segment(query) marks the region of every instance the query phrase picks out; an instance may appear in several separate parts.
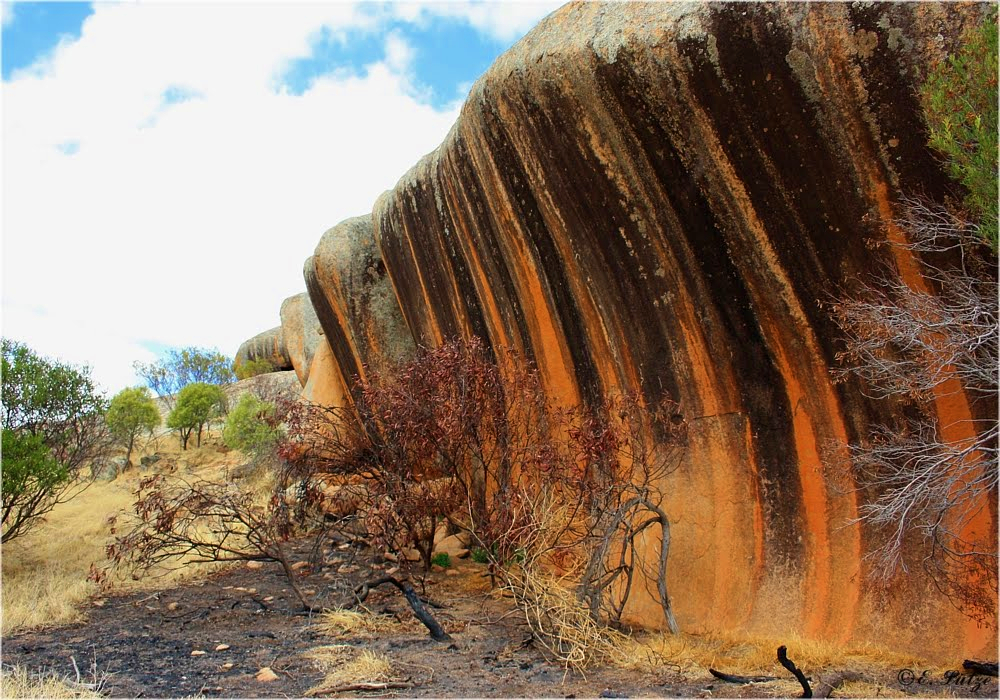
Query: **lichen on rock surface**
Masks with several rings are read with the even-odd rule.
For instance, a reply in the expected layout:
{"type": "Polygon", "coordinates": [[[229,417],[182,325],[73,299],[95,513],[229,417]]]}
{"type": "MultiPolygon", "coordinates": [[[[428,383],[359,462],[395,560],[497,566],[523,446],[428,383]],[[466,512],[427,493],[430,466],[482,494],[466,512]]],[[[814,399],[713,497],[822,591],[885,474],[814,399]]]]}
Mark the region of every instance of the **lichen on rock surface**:
{"type": "MultiPolygon", "coordinates": [[[[474,86],[448,138],[376,202],[371,215],[349,220],[326,232],[305,270],[307,289],[330,346],[312,361],[327,388],[316,394],[348,401],[351,379],[411,352],[415,345],[434,346],[453,336],[481,336],[493,349],[512,348],[536,363],[550,396],[569,404],[634,390],[651,403],[667,396],[681,402],[692,440],[684,466],[669,478],[667,510],[675,524],[670,569],[676,615],[689,631],[737,628],[840,640],[877,640],[928,655],[995,649],[996,633],[966,621],[918,570],[901,580],[890,598],[865,589],[865,554],[876,534],[854,525],[859,499],[849,471],[834,468],[838,451],[904,409],[867,398],[857,380],[834,384],[829,373],[841,341],[823,302],[890,261],[872,243],[892,237],[901,192],[943,198],[952,188],[927,144],[917,91],[927,63],[940,59],[981,16],[984,5],[918,3],[576,3],[550,15],[494,64],[474,86]]],[[[971,415],[970,401],[961,391],[929,408],[943,424],[971,415]]],[[[996,504],[983,510],[983,532],[995,532],[996,504]]],[[[638,599],[631,615],[640,622],[648,611],[638,599]]]]}

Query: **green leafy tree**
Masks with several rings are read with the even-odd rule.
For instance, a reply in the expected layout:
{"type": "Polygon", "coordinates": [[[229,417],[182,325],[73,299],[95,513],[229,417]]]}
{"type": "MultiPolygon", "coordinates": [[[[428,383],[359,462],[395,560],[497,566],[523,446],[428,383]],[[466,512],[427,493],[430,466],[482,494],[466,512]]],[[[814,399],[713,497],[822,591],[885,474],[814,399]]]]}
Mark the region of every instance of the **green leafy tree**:
{"type": "Polygon", "coordinates": [[[2,339],[2,407],[0,411],[3,433],[2,478],[2,534],[0,542],[6,542],[27,532],[58,504],[72,498],[88,483],[81,479],[81,467],[104,453],[108,446],[108,432],[103,417],[107,405],[92,381],[89,368],[80,368],[41,357],[24,344],[2,339]]]}
{"type": "Polygon", "coordinates": [[[230,448],[239,450],[247,454],[259,457],[273,449],[283,436],[281,429],[275,423],[275,406],[247,392],[229,413],[223,431],[223,441],[230,448]]]}
{"type": "Polygon", "coordinates": [[[186,450],[189,438],[193,432],[197,431],[197,444],[200,448],[202,434],[204,426],[224,413],[225,407],[225,397],[220,387],[202,382],[196,382],[184,386],[178,394],[176,404],[167,419],[167,426],[178,431],[182,442],[182,448],[186,450]]]}
{"type": "Polygon", "coordinates": [[[125,465],[128,466],[135,442],[142,434],[150,434],[160,423],[160,414],[147,388],[142,387],[124,389],[112,398],[106,418],[111,433],[118,443],[126,447],[125,465]]]}
{"type": "Polygon", "coordinates": [[[159,397],[166,400],[169,405],[173,406],[173,396],[191,383],[204,383],[216,385],[228,384],[235,380],[231,359],[214,349],[190,347],[179,350],[170,350],[162,360],[147,364],[137,362],[133,365],[136,372],[159,397]]]}
{"type": "MultiPolygon", "coordinates": [[[[34,513],[40,511],[51,494],[66,487],[70,479],[70,472],[54,458],[40,435],[17,432],[3,428],[2,480],[3,500],[4,542],[27,530],[31,523],[23,518],[21,528],[14,527],[18,522],[17,515],[34,513]]],[[[42,516],[40,512],[35,520],[42,516]]]]}
{"type": "Polygon", "coordinates": [[[973,34],[960,50],[933,69],[923,87],[922,94],[925,115],[929,130],[929,144],[944,156],[949,175],[967,188],[966,205],[977,218],[980,233],[996,252],[998,243],[998,107],[998,39],[997,12],[993,9],[980,29],[973,34]]]}

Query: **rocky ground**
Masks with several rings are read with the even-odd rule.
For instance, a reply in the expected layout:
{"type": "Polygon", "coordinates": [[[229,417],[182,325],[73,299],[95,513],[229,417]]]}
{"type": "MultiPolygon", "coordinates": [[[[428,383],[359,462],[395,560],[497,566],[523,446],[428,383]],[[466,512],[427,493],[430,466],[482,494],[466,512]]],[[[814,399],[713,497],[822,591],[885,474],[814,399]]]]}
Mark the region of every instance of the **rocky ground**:
{"type": "MultiPolygon", "coordinates": [[[[402,596],[392,588],[375,590],[365,602],[369,610],[396,618],[403,623],[373,639],[360,635],[336,639],[317,630],[316,619],[303,613],[278,565],[269,563],[252,572],[241,565],[200,582],[159,592],[94,599],[87,623],[18,634],[3,641],[3,662],[75,677],[74,660],[86,680],[95,664],[99,675],[108,674],[103,691],[112,697],[301,697],[325,675],[306,656],[312,648],[337,643],[379,651],[393,660],[396,680],[409,687],[395,692],[410,697],[604,696],[609,697],[690,695],[704,687],[685,683],[668,667],[642,675],[613,668],[580,677],[546,661],[532,645],[530,634],[507,602],[483,595],[482,566],[466,562],[457,567],[459,574],[433,573],[426,582],[426,597],[443,605],[433,613],[455,640],[450,643],[434,642],[415,620],[402,596]],[[271,681],[257,680],[262,668],[270,668],[278,678],[271,681]]],[[[326,553],[333,566],[301,571],[301,585],[314,592],[317,604],[334,605],[368,570],[340,562],[359,552],[333,549],[326,553]]],[[[299,557],[308,558],[307,543],[300,543],[299,557]]]]}
{"type": "MultiPolygon", "coordinates": [[[[94,667],[105,678],[104,693],[114,697],[302,697],[325,677],[308,652],[324,645],[342,644],[348,657],[366,649],[385,654],[393,663],[392,681],[401,687],[375,691],[405,697],[779,697],[799,694],[795,681],[735,685],[719,682],[703,669],[684,668],[653,658],[634,669],[600,668],[581,676],[545,659],[532,642],[530,633],[508,601],[489,594],[482,566],[464,560],[451,570],[431,573],[424,583],[423,596],[442,606],[433,613],[453,638],[452,642],[433,642],[398,592],[391,588],[376,589],[365,603],[370,612],[398,621],[375,635],[357,632],[335,637],[319,628],[320,617],[304,614],[277,564],[268,563],[253,571],[240,564],[200,582],[157,592],[93,599],[87,623],[22,633],[3,640],[3,663],[75,677],[74,662],[86,680],[94,667]],[[270,669],[276,678],[262,681],[262,669],[270,669]]],[[[317,557],[324,565],[299,565],[300,582],[320,606],[333,606],[349,589],[369,576],[370,551],[360,545],[331,544],[317,557]]],[[[998,695],[995,678],[979,687],[938,688],[938,695],[989,697],[998,695]]],[[[895,695],[926,693],[924,688],[903,688],[887,679],[885,689],[895,695]]],[[[295,561],[310,560],[309,542],[296,543],[295,561]]],[[[338,697],[365,695],[363,691],[339,692],[338,697]]]]}

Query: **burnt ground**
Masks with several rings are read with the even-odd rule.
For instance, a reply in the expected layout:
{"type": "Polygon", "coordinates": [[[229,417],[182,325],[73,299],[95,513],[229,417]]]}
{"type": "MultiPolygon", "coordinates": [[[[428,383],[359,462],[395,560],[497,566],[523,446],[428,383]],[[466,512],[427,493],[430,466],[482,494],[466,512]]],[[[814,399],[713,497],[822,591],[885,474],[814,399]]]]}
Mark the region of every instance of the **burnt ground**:
{"type": "MultiPolygon", "coordinates": [[[[241,565],[196,582],[151,594],[147,592],[95,599],[84,623],[20,633],[3,640],[3,663],[75,677],[72,658],[86,677],[92,664],[108,675],[103,694],[115,697],[301,697],[325,675],[303,654],[321,645],[340,644],[383,652],[393,660],[396,677],[413,686],[391,692],[402,697],[720,697],[773,697],[789,692],[767,684],[733,686],[665,664],[645,671],[599,668],[583,676],[565,672],[562,666],[545,660],[509,601],[484,594],[488,589],[481,565],[459,561],[458,575],[435,572],[424,581],[423,596],[443,606],[432,612],[454,639],[453,643],[433,641],[413,616],[404,598],[392,586],[374,590],[365,603],[368,609],[400,620],[393,630],[373,637],[357,634],[334,638],[321,633],[301,608],[279,566],[271,563],[252,571],[241,565]],[[269,666],[279,677],[269,683],[257,680],[256,673],[269,666]],[[219,644],[230,647],[216,652],[219,644]]],[[[323,565],[300,570],[299,585],[315,593],[315,604],[330,607],[345,599],[345,592],[370,576],[370,552],[341,545],[322,554],[323,565]]],[[[959,695],[996,696],[996,681],[985,688],[959,695]]],[[[307,561],[310,553],[305,542],[298,545],[295,560],[307,561]]],[[[336,697],[359,696],[365,693],[347,692],[336,697]]]]}
{"type": "MultiPolygon", "coordinates": [[[[260,570],[248,571],[242,564],[199,581],[154,593],[147,592],[95,599],[84,623],[22,633],[3,639],[3,663],[75,677],[72,656],[86,679],[91,664],[109,675],[103,691],[112,697],[301,697],[324,676],[303,653],[322,645],[345,643],[386,653],[397,665],[397,674],[415,685],[395,693],[408,697],[438,697],[599,696],[672,695],[692,692],[670,684],[675,675],[669,671],[637,678],[634,673],[615,669],[565,679],[563,666],[547,662],[530,641],[530,634],[506,601],[482,595],[489,587],[481,578],[485,567],[469,562],[459,562],[460,576],[432,573],[425,581],[423,596],[442,606],[432,612],[454,639],[454,643],[434,642],[413,616],[404,598],[390,585],[372,591],[365,604],[369,610],[395,617],[403,623],[392,632],[372,639],[362,635],[334,638],[320,633],[301,608],[278,564],[266,563],[260,570]],[[278,680],[260,683],[255,676],[263,666],[275,670],[278,680]],[[219,644],[229,644],[228,650],[214,651],[219,644]]],[[[315,591],[315,605],[332,606],[345,599],[345,592],[368,577],[370,570],[345,561],[352,552],[332,550],[325,557],[331,566],[303,570],[298,580],[303,589],[315,591]]],[[[297,560],[308,561],[309,549],[302,543],[297,560]]]]}

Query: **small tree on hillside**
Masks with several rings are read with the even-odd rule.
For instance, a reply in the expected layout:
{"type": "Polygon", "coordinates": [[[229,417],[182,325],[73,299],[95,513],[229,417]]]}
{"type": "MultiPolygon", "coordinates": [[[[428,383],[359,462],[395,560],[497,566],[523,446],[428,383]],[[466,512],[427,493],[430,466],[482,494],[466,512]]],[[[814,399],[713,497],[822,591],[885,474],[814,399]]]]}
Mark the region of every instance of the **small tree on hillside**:
{"type": "Polygon", "coordinates": [[[221,389],[214,385],[198,382],[186,386],[179,392],[175,406],[168,417],[167,424],[169,428],[177,430],[181,439],[182,447],[185,451],[192,432],[197,431],[197,444],[200,448],[203,427],[208,423],[224,413],[225,397],[221,389]]]}
{"type": "Polygon", "coordinates": [[[217,350],[191,347],[178,350],[172,350],[167,353],[166,357],[156,362],[147,364],[136,362],[134,366],[135,371],[160,398],[165,400],[168,406],[173,406],[175,394],[190,383],[202,383],[220,385],[231,383],[235,378],[232,368],[232,361],[217,350]]]}
{"type": "Polygon", "coordinates": [[[145,386],[123,389],[111,400],[106,419],[112,435],[120,444],[126,447],[125,467],[129,466],[131,454],[137,438],[144,433],[150,434],[159,425],[161,420],[159,411],[145,386]]]}
{"type": "Polygon", "coordinates": [[[24,344],[2,339],[2,410],[3,444],[2,467],[2,542],[6,542],[28,531],[58,504],[69,500],[89,483],[81,480],[81,467],[101,455],[108,446],[107,429],[103,419],[106,402],[97,392],[88,368],[78,368],[41,357],[24,344]]]}

